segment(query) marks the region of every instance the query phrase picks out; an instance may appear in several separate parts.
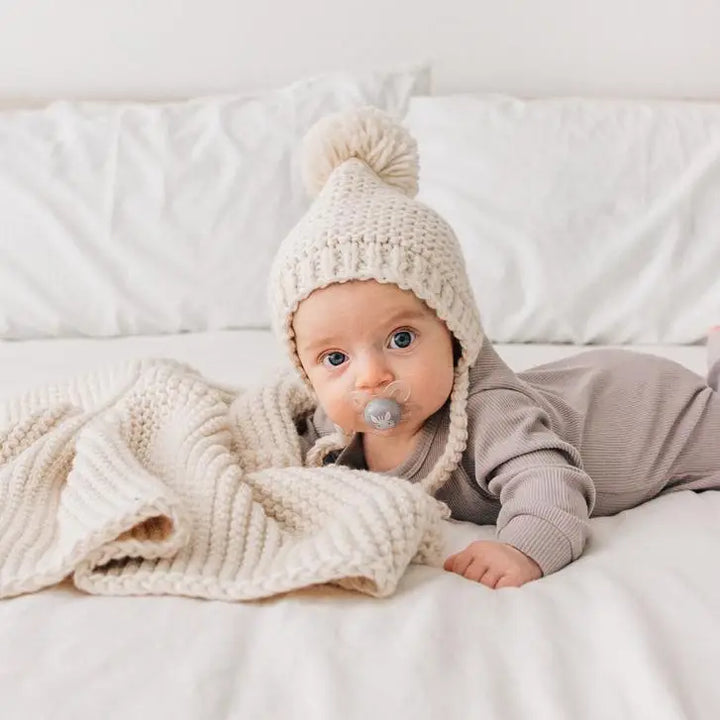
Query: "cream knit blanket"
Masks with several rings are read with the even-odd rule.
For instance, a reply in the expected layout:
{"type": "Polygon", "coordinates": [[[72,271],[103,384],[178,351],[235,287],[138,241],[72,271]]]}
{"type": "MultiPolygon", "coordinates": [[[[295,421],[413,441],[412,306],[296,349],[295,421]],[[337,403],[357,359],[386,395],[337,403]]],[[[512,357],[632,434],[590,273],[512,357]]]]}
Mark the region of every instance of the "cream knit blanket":
{"type": "Polygon", "coordinates": [[[190,367],[171,360],[152,359],[131,362],[26,393],[0,405],[0,598],[35,591],[71,575],[76,587],[97,594],[174,594],[226,600],[257,599],[315,584],[332,583],[377,596],[391,595],[409,562],[438,563],[442,544],[440,526],[447,509],[419,488],[401,479],[339,467],[305,468],[294,418],[312,408],[312,400],[300,382],[288,377],[258,391],[236,391],[211,382],[190,367]]]}

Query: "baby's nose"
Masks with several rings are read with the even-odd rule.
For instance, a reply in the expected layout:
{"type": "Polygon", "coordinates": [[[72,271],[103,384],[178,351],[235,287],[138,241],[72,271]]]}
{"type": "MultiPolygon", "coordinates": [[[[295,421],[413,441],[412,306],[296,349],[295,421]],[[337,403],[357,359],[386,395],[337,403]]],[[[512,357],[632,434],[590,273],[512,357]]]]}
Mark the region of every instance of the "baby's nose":
{"type": "Polygon", "coordinates": [[[372,354],[362,358],[357,371],[355,383],[357,389],[368,390],[373,390],[388,384],[394,380],[394,376],[381,354],[372,354]]]}

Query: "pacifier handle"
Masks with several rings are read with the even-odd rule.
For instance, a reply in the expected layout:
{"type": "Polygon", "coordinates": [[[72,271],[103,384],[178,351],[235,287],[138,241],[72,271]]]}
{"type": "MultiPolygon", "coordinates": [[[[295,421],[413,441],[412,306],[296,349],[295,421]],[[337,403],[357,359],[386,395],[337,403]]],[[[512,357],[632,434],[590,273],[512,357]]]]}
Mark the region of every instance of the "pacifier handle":
{"type": "Polygon", "coordinates": [[[400,404],[408,401],[410,394],[410,388],[404,383],[400,381],[393,381],[384,389],[383,396],[394,399],[400,404]]]}

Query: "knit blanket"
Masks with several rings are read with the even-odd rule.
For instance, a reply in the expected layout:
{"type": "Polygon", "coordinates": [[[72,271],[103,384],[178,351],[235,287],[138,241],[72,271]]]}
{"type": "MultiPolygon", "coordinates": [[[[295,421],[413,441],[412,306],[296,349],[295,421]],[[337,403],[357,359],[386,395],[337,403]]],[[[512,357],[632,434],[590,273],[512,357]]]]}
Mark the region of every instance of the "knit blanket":
{"type": "Polygon", "coordinates": [[[33,592],[70,576],[77,587],[90,593],[121,595],[170,594],[225,600],[254,600],[326,582],[377,596],[391,595],[410,562],[438,564],[442,547],[441,520],[448,515],[446,507],[407,480],[341,467],[304,467],[296,419],[311,410],[314,402],[300,381],[288,376],[258,390],[238,390],[214,383],[189,366],[171,360],[145,359],[108,367],[34,390],[0,404],[0,598],[33,592]]]}

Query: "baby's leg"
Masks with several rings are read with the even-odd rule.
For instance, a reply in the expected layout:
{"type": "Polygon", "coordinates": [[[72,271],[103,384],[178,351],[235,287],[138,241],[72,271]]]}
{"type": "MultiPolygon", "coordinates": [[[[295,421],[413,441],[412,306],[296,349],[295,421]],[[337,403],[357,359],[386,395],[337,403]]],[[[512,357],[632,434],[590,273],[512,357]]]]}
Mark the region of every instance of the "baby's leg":
{"type": "Polygon", "coordinates": [[[720,392],[720,326],[714,326],[709,332],[707,340],[707,348],[708,376],[707,381],[709,386],[713,388],[716,392],[720,392]]]}
{"type": "MultiPolygon", "coordinates": [[[[691,490],[700,491],[712,489],[720,490],[720,393],[705,389],[696,400],[705,403],[701,416],[687,439],[670,472],[670,480],[663,489],[662,493],[680,490],[691,490]]],[[[716,370],[719,363],[715,363],[716,370]]]]}

